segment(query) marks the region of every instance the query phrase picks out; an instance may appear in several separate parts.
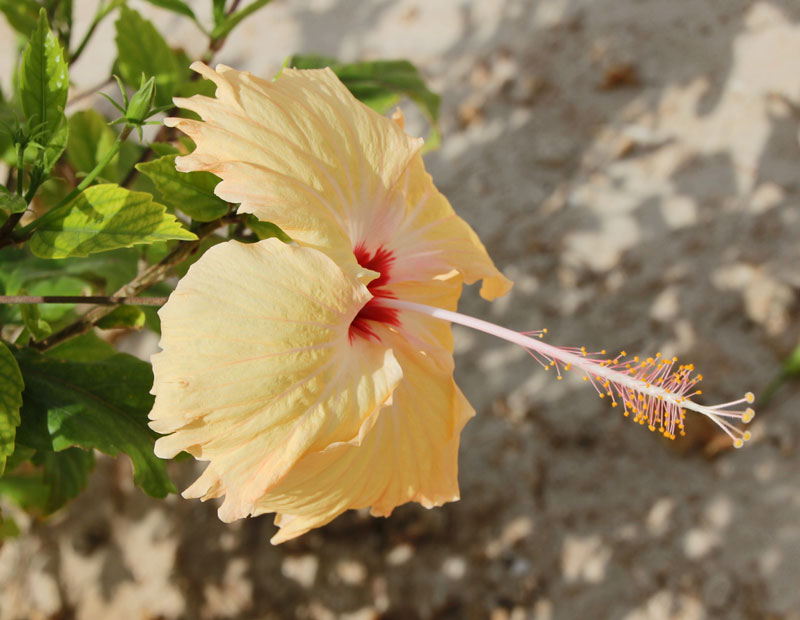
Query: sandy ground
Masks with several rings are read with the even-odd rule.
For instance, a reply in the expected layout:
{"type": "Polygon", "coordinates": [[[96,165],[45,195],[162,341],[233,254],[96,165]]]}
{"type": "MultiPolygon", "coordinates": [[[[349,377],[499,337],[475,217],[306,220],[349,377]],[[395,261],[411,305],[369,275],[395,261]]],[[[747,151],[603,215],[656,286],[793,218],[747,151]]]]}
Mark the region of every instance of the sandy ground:
{"type": "MultiPolygon", "coordinates": [[[[291,52],[324,52],[346,59],[406,57],[418,64],[442,98],[443,149],[427,156],[428,168],[461,215],[476,228],[498,265],[518,283],[508,298],[489,305],[468,290],[461,309],[523,331],[547,326],[552,343],[681,356],[701,369],[707,403],[735,399],[748,390],[762,392],[800,338],[800,143],[800,3],[796,1],[578,0],[276,0],[226,45],[218,60],[269,76],[291,52]]],[[[785,385],[752,425],[754,440],[743,450],[733,452],[712,428],[691,417],[689,438],[669,443],[628,422],[578,380],[555,381],[521,350],[458,329],[457,379],[478,412],[463,434],[461,457],[462,500],[440,509],[403,506],[388,520],[351,512],[324,528],[277,548],[267,542],[275,529],[268,517],[225,525],[216,520],[215,507],[174,497],[159,503],[131,487],[127,462],[101,461],[87,494],[45,523],[23,521],[25,535],[0,548],[0,618],[296,618],[689,619],[800,618],[800,383],[785,385]]],[[[94,84],[113,33],[110,24],[73,73],[80,87],[94,84]]],[[[163,30],[198,54],[203,42],[166,13],[149,8],[163,30]]],[[[189,463],[174,468],[174,479],[186,485],[196,473],[189,463]]]]}

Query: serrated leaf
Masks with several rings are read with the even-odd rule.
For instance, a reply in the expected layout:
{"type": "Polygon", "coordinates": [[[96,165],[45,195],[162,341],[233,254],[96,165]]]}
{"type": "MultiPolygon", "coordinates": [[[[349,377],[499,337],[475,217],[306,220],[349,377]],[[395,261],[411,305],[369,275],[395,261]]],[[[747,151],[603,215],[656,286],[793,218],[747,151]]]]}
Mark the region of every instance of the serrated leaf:
{"type": "Polygon", "coordinates": [[[30,247],[35,255],[44,258],[63,258],[71,256],[82,256],[134,245],[169,239],[192,240],[197,238],[194,234],[184,229],[174,216],[167,214],[164,205],[153,202],[151,194],[131,191],[114,184],[103,184],[90,187],[77,196],[73,202],[43,216],[42,221],[31,238],[30,247]]]}
{"type": "Polygon", "coordinates": [[[22,197],[10,192],[4,187],[0,187],[0,209],[7,214],[19,213],[25,211],[27,207],[25,200],[22,197]]]}
{"type": "Polygon", "coordinates": [[[155,105],[158,107],[170,104],[176,88],[184,75],[177,63],[175,55],[154,25],[133,9],[123,5],[116,23],[116,42],[118,54],[116,65],[123,81],[133,88],[139,88],[142,73],[147,77],[155,77],[156,91],[155,105]]]}
{"type": "Polygon", "coordinates": [[[308,69],[330,67],[355,97],[382,114],[398,102],[400,96],[406,96],[419,105],[423,110],[433,126],[433,132],[429,139],[439,140],[436,127],[441,97],[429,90],[418,70],[413,64],[405,60],[385,60],[350,63],[340,63],[334,58],[316,55],[295,55],[289,60],[288,65],[300,69],[308,69]]]}
{"type": "Polygon", "coordinates": [[[68,70],[62,50],[55,35],[51,32],[47,21],[46,12],[42,8],[38,23],[23,54],[19,75],[20,97],[22,107],[27,119],[29,128],[33,131],[36,142],[44,146],[48,145],[64,120],[64,110],[66,103],[69,84],[68,70]]]}
{"type": "Polygon", "coordinates": [[[270,2],[272,0],[255,0],[254,2],[230,15],[221,22],[216,25],[211,34],[212,39],[220,39],[225,37],[243,20],[270,2]]]}
{"type": "Polygon", "coordinates": [[[204,222],[211,221],[220,217],[228,211],[227,203],[214,194],[214,189],[220,179],[211,173],[205,172],[193,172],[185,173],[177,171],[175,167],[175,155],[168,155],[149,162],[137,164],[136,168],[151,179],[164,202],[168,206],[182,211],[193,219],[204,222]]]}
{"type": "Polygon", "coordinates": [[[24,387],[23,379],[17,363],[12,354],[4,343],[0,342],[0,477],[4,473],[7,458],[12,455],[15,449],[15,442],[16,430],[20,423],[20,408],[22,404],[22,394],[24,387]]]}
{"type": "Polygon", "coordinates": [[[58,451],[75,446],[98,450],[115,457],[121,452],[128,454],[134,464],[134,481],[152,496],[162,497],[175,489],[166,474],[165,463],[153,454],[154,434],[147,425],[147,416],[154,399],[149,393],[152,382],[152,370],[149,364],[129,355],[117,354],[104,360],[89,362],[77,362],[55,359],[24,348],[15,354],[27,388],[23,394],[22,423],[18,432],[18,442],[40,450],[58,451]]]}
{"type": "Polygon", "coordinates": [[[181,0],[145,0],[155,6],[157,6],[185,16],[195,20],[195,15],[191,8],[186,3],[181,0]]]}
{"type": "MultiPolygon", "coordinates": [[[[92,171],[108,152],[112,149],[117,137],[104,118],[93,109],[76,112],[68,119],[69,139],[67,144],[66,153],[67,160],[76,172],[87,174],[92,171]]],[[[110,180],[117,180],[117,156],[100,173],[101,177],[110,180]]]]}
{"type": "Polygon", "coordinates": [[[130,306],[124,305],[116,308],[109,314],[104,317],[97,322],[96,326],[102,329],[129,328],[140,329],[145,325],[145,314],[141,309],[135,306],[130,306]]]}

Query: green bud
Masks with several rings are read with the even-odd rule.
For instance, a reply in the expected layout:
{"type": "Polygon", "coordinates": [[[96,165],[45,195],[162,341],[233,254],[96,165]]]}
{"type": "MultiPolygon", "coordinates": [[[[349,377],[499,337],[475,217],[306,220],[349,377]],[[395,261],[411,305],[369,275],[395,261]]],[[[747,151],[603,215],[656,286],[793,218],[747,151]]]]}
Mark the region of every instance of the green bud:
{"type": "Polygon", "coordinates": [[[155,78],[151,77],[146,80],[143,73],[141,80],[140,86],[137,92],[132,96],[125,112],[125,119],[131,124],[140,125],[152,114],[152,107],[155,96],[155,78]]]}

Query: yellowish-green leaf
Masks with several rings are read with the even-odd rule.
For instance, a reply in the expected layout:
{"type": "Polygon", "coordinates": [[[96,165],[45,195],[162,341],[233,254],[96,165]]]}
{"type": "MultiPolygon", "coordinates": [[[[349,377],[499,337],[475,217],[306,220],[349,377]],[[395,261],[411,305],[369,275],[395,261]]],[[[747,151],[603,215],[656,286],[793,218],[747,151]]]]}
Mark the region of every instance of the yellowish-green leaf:
{"type": "Polygon", "coordinates": [[[48,322],[41,318],[38,306],[35,304],[22,304],[19,306],[23,322],[33,340],[38,341],[44,339],[52,333],[52,329],[48,322]]]}
{"type": "MultiPolygon", "coordinates": [[[[93,109],[76,112],[69,119],[69,138],[66,151],[67,160],[77,172],[87,174],[92,171],[101,160],[112,148],[116,140],[116,136],[103,117],[93,109]]],[[[116,180],[117,170],[116,171],[117,156],[99,173],[101,177],[110,180],[116,180]]]]}
{"type": "Polygon", "coordinates": [[[214,194],[214,189],[220,179],[211,173],[205,172],[193,172],[185,173],[177,171],[175,167],[175,155],[169,155],[146,163],[137,164],[136,168],[151,179],[161,195],[161,199],[167,206],[180,210],[195,220],[204,222],[211,221],[220,217],[228,211],[227,203],[214,194]]]}
{"type": "Polygon", "coordinates": [[[24,387],[22,376],[16,360],[4,343],[0,342],[0,477],[4,471],[7,458],[14,452],[15,444],[16,429],[20,423],[19,411],[22,404],[22,394],[24,387]]]}
{"type": "Polygon", "coordinates": [[[29,42],[24,52],[19,73],[20,95],[21,104],[36,142],[44,146],[48,145],[51,137],[55,134],[63,122],[69,84],[68,69],[62,50],[55,35],[50,31],[45,10],[42,8],[36,30],[32,34],[29,42]]]}
{"type": "Polygon", "coordinates": [[[117,307],[109,314],[99,320],[96,324],[100,329],[128,328],[141,329],[145,323],[145,314],[141,309],[135,306],[130,306],[125,305],[117,307]]]}
{"type": "Polygon", "coordinates": [[[27,207],[25,200],[22,197],[10,192],[4,187],[0,187],[0,210],[7,214],[24,212],[27,207]]]}
{"type": "Polygon", "coordinates": [[[86,256],[93,253],[172,239],[181,240],[194,240],[197,236],[182,227],[175,217],[167,213],[164,205],[153,202],[151,194],[131,191],[114,184],[101,184],[86,189],[69,204],[45,215],[31,239],[30,246],[34,254],[43,258],[63,258],[73,256],[86,256]]]}

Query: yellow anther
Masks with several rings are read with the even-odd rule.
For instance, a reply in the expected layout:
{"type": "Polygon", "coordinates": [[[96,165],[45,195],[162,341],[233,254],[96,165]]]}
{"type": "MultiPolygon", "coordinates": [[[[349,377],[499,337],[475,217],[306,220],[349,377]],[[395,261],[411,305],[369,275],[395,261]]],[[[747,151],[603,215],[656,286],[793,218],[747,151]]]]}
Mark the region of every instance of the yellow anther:
{"type": "Polygon", "coordinates": [[[751,422],[755,414],[754,410],[752,408],[747,408],[742,416],[742,421],[743,423],[747,423],[751,422]]]}
{"type": "Polygon", "coordinates": [[[743,434],[743,439],[744,441],[748,441],[751,439],[752,435],[750,432],[751,431],[745,431],[743,434]]]}
{"type": "Polygon", "coordinates": [[[755,397],[753,393],[751,392],[747,392],[744,397],[747,403],[752,404],[754,401],[755,397]]]}
{"type": "Polygon", "coordinates": [[[738,438],[736,439],[735,439],[733,444],[735,448],[739,448],[743,447],[744,443],[744,442],[742,439],[738,438]]]}

